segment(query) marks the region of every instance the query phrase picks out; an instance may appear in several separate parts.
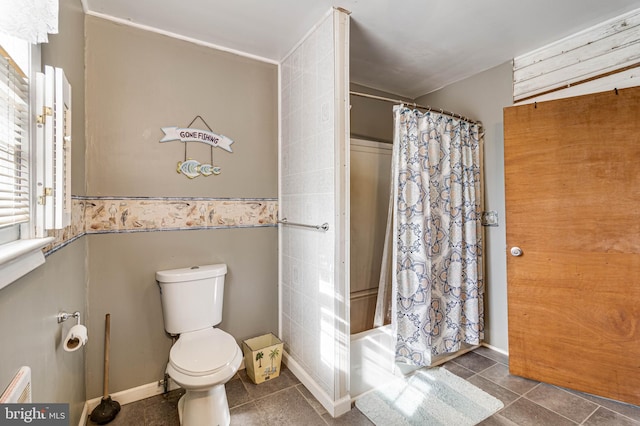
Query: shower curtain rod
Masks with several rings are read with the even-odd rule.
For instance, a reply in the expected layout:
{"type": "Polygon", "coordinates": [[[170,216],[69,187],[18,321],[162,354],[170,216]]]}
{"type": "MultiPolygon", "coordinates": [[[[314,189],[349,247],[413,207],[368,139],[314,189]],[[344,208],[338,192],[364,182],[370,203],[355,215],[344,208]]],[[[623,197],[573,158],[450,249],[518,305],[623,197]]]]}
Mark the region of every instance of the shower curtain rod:
{"type": "Polygon", "coordinates": [[[408,101],[404,100],[395,99],[364,93],[363,92],[349,91],[350,95],[388,102],[398,104],[402,104],[410,106],[414,108],[424,109],[430,111],[438,112],[445,115],[455,118],[457,117],[466,121],[472,124],[482,125],[483,124],[479,121],[472,120],[465,116],[452,112],[437,108],[433,108],[430,106],[425,106],[408,101]]]}

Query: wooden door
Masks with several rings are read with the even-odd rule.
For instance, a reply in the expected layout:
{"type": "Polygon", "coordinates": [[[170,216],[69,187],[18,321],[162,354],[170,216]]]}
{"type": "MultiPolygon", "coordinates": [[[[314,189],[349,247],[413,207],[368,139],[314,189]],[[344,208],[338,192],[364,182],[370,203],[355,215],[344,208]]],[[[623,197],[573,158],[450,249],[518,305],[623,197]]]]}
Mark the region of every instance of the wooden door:
{"type": "Polygon", "coordinates": [[[512,374],[640,405],[640,87],[534,104],[510,107],[504,109],[508,306],[510,370],[512,374]],[[519,247],[523,254],[516,257],[509,252],[514,247],[519,247]]]}

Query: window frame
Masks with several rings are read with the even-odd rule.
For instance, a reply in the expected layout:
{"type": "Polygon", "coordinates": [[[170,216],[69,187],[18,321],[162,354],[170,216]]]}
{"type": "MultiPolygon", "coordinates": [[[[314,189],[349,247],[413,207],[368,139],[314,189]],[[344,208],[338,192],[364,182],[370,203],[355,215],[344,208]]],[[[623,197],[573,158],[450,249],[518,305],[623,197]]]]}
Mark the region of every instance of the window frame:
{"type": "MultiPolygon", "coordinates": [[[[36,149],[36,119],[39,112],[35,110],[36,100],[36,92],[35,87],[36,73],[41,67],[41,54],[40,45],[34,45],[26,43],[19,49],[27,49],[26,60],[26,64],[19,64],[27,69],[23,70],[28,77],[29,92],[28,111],[28,131],[24,141],[27,150],[29,169],[29,221],[24,223],[9,226],[0,230],[0,290],[44,263],[45,259],[42,249],[53,241],[53,237],[36,238],[36,227],[39,219],[37,215],[38,211],[37,204],[37,178],[36,171],[42,159],[40,153],[36,149]]],[[[6,43],[10,38],[5,37],[1,40],[6,43]]],[[[12,51],[8,47],[7,52],[12,55],[12,51]]],[[[21,42],[12,42],[16,45],[21,42]]]]}

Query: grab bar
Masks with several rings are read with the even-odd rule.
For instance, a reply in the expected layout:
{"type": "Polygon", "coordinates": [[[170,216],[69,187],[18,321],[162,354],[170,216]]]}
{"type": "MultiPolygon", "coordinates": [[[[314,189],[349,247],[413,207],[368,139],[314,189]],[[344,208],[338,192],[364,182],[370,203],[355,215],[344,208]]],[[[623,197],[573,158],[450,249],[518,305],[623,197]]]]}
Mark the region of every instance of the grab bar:
{"type": "Polygon", "coordinates": [[[287,218],[281,218],[283,219],[277,221],[279,224],[295,226],[310,228],[321,230],[325,231],[325,232],[329,230],[329,224],[326,222],[321,225],[314,225],[306,224],[291,222],[288,221],[287,218]]]}

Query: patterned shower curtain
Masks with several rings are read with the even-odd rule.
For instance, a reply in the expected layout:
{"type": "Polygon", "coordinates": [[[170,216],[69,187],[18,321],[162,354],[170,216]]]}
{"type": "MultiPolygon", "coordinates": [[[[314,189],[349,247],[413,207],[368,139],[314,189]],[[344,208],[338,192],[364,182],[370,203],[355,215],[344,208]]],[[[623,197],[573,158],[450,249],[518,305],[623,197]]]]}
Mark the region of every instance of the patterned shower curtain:
{"type": "Polygon", "coordinates": [[[479,344],[484,336],[483,307],[483,253],[481,219],[481,176],[480,172],[482,135],[480,125],[433,112],[424,113],[398,105],[394,109],[394,126],[392,230],[394,240],[392,252],[392,323],[397,336],[396,361],[417,365],[429,365],[436,356],[458,351],[463,343],[479,344]]]}

